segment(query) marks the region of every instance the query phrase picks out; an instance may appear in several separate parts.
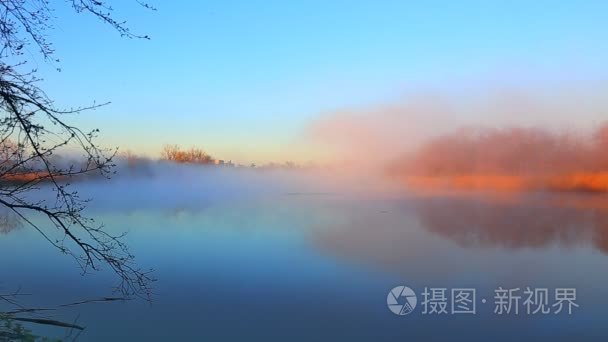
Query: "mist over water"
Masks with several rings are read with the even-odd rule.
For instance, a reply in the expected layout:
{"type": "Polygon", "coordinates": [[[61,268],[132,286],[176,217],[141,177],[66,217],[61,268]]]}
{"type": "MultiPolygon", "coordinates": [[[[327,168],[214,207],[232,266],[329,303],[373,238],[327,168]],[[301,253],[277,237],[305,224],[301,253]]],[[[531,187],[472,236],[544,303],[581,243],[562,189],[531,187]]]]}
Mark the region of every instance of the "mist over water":
{"type": "MultiPolygon", "coordinates": [[[[567,130],[551,123],[488,119],[484,125],[467,126],[468,120],[453,103],[425,100],[374,109],[332,114],[311,124],[308,139],[325,145],[333,155],[330,163],[314,167],[254,168],[188,164],[129,157],[117,159],[117,174],[110,179],[92,176],[72,179],[71,187],[90,200],[84,213],[112,234],[123,234],[139,266],[155,270],[153,302],[131,301],[89,304],[49,311],[52,318],[87,326],[82,338],[87,341],[130,340],[162,341],[177,340],[312,340],[327,339],[360,341],[405,339],[438,340],[453,338],[482,341],[500,331],[497,342],[528,338],[552,341],[564,336],[583,336],[589,340],[599,340],[606,334],[602,319],[608,292],[601,284],[608,282],[608,212],[606,166],[607,133],[600,121],[567,130]],[[393,315],[386,305],[387,293],[397,285],[409,286],[419,295],[426,287],[453,288],[475,288],[479,296],[477,315],[431,317],[421,314],[421,308],[406,317],[393,315]],[[576,288],[580,307],[573,315],[503,316],[494,315],[494,290],[498,288],[576,288]]],[[[6,264],[1,289],[13,290],[20,287],[32,295],[23,300],[28,307],[49,307],[112,295],[117,277],[106,269],[83,276],[76,263],[52,247],[34,228],[16,224],[8,213],[0,218],[0,258],[20,261],[6,264]]],[[[62,234],[40,216],[31,218],[51,238],[61,242],[62,234]]],[[[55,192],[45,186],[31,195],[33,200],[54,201],[55,192]]],[[[59,337],[65,332],[51,327],[32,327],[39,335],[59,337]]]]}
{"type": "Polygon", "coordinates": [[[608,47],[605,43],[608,1],[443,1],[299,1],[228,1],[0,0],[0,287],[0,342],[33,341],[151,342],[194,341],[492,341],[607,341],[608,291],[608,47]]]}
{"type": "MultiPolygon", "coordinates": [[[[408,191],[394,182],[385,187],[371,186],[372,173],[343,176],[332,170],[266,170],[182,165],[152,161],[136,165],[118,164],[118,174],[110,180],[88,179],[73,183],[84,197],[94,198],[86,212],[112,232],[128,232],[126,239],[141,266],[155,268],[154,300],[151,305],[136,301],[86,305],[53,312],[52,318],[78,322],[88,328],[82,335],[85,341],[130,340],[162,341],[195,337],[203,339],[282,338],[301,341],[324,337],[357,340],[406,338],[446,338],[455,334],[475,341],[497,329],[504,330],[501,340],[535,336],[542,340],[575,333],[597,338],[604,330],[599,322],[608,292],[597,285],[608,281],[606,269],[607,208],[602,194],[535,192],[512,194],[500,192],[425,193],[408,191]],[[386,292],[402,283],[421,293],[425,286],[472,287],[490,301],[474,316],[455,319],[430,318],[416,312],[407,317],[394,316],[386,307],[386,292]],[[554,315],[512,319],[493,315],[492,291],[499,286],[577,287],[581,309],[574,316],[554,315]]],[[[82,277],[74,262],[48,246],[38,233],[26,226],[0,234],[0,258],[21,260],[20,267],[5,267],[2,288],[22,287],[33,296],[26,298],[26,305],[49,306],[112,295],[110,289],[117,279],[107,270],[82,277]]],[[[42,327],[35,331],[46,336],[61,336],[61,330],[42,327]]]]}
{"type": "Polygon", "coordinates": [[[608,147],[608,127],[605,114],[608,108],[605,100],[597,95],[599,90],[575,84],[569,87],[561,86],[540,90],[513,91],[501,90],[490,92],[478,88],[478,93],[463,96],[457,92],[407,96],[403,100],[390,103],[325,113],[309,124],[307,139],[326,148],[333,153],[333,161],[343,172],[391,182],[397,188],[446,190],[452,189],[516,191],[579,191],[608,192],[608,160],[605,152],[608,147]]]}
{"type": "Polygon", "coordinates": [[[457,91],[407,95],[393,102],[323,113],[309,124],[306,140],[319,144],[333,153],[334,161],[349,170],[358,169],[384,171],[389,167],[392,171],[424,174],[481,172],[486,173],[537,173],[605,170],[607,162],[603,152],[606,147],[606,113],[608,104],[600,94],[602,86],[595,88],[575,83],[569,86],[547,87],[543,90],[523,89],[517,90],[496,88],[494,84],[472,86],[473,94],[464,95],[457,91]]]}

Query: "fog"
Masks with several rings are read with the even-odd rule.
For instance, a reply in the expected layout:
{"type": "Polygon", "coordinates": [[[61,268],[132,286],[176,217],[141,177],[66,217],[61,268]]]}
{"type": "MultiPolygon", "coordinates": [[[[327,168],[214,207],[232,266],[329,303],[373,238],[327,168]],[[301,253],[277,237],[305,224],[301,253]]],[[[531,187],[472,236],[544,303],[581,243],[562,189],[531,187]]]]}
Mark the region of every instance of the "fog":
{"type": "Polygon", "coordinates": [[[601,192],[608,191],[608,158],[605,153],[608,146],[608,124],[592,130],[576,132],[556,132],[540,128],[511,127],[496,129],[465,129],[430,140],[411,155],[394,161],[389,167],[389,173],[395,177],[400,178],[411,186],[451,186],[469,188],[489,188],[507,190],[533,190],[594,191],[601,192]]]}
{"type": "MultiPolygon", "coordinates": [[[[363,181],[359,175],[343,175],[333,169],[320,168],[316,169],[283,168],[269,169],[242,167],[229,167],[210,165],[183,164],[143,159],[131,164],[123,159],[119,159],[115,168],[116,174],[109,179],[100,177],[74,178],[70,187],[79,192],[82,199],[91,197],[92,201],[86,205],[91,210],[120,210],[129,211],[154,209],[163,211],[186,210],[199,210],[211,205],[237,202],[260,201],[269,198],[273,199],[286,196],[297,197],[340,196],[367,196],[381,191],[380,182],[376,180],[363,181]]],[[[47,195],[52,196],[49,191],[47,195]]]]}
{"type": "Polygon", "coordinates": [[[404,100],[362,108],[354,108],[323,114],[308,126],[308,139],[324,146],[333,153],[335,162],[349,172],[358,172],[380,178],[386,177],[395,181],[396,186],[415,185],[433,186],[460,185],[477,188],[512,189],[588,190],[603,191],[608,190],[608,176],[599,174],[608,170],[608,158],[604,155],[608,144],[608,106],[605,100],[597,96],[597,90],[583,91],[574,87],[563,86],[549,91],[480,91],[479,95],[431,94],[411,96],[404,100]],[[470,177],[453,181],[435,183],[423,178],[408,182],[402,181],[410,176],[423,177],[470,177]]]}

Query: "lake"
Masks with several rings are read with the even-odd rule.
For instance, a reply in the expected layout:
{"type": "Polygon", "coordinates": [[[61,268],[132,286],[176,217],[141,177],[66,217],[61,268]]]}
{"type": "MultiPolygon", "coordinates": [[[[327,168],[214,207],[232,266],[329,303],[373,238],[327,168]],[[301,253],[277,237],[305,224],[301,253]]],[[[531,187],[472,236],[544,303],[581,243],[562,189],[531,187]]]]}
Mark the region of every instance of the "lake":
{"type": "MultiPolygon", "coordinates": [[[[140,300],[85,304],[36,315],[76,323],[87,327],[78,337],[81,341],[318,340],[354,341],[439,340],[592,340],[605,341],[608,334],[603,311],[608,303],[608,199],[602,194],[514,194],[373,192],[353,191],[280,175],[225,176],[215,173],[209,176],[179,176],[170,184],[160,178],[118,179],[102,185],[95,182],[75,185],[94,200],[86,213],[104,223],[111,232],[128,231],[127,240],[140,265],[155,268],[154,298],[151,303],[140,300]],[[386,306],[391,289],[399,286],[411,287],[418,300],[409,314],[397,315],[386,306]],[[475,312],[452,313],[453,289],[475,289],[475,312]],[[546,290],[548,313],[527,313],[524,303],[526,288],[546,290]],[[497,289],[518,289],[511,298],[521,296],[508,313],[497,314],[497,289]],[[569,315],[567,301],[561,312],[557,313],[555,289],[575,289],[575,305],[569,315]],[[425,288],[440,294],[431,300],[423,295],[425,288]],[[444,302],[447,313],[430,313],[432,307],[441,309],[444,302]]],[[[9,227],[0,232],[1,293],[21,290],[19,301],[28,307],[48,307],[112,295],[111,288],[116,279],[108,271],[82,276],[73,260],[52,248],[37,232],[27,226],[9,227]]],[[[25,325],[39,335],[62,338],[67,332],[63,328],[25,325]]],[[[403,305],[405,298],[397,298],[397,305],[403,305]]]]}

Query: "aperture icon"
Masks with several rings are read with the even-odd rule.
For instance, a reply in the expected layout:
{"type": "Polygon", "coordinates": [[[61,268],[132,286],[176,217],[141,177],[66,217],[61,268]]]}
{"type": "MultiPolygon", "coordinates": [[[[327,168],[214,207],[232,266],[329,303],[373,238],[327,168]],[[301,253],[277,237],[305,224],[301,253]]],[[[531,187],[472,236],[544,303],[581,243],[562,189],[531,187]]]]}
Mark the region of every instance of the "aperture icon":
{"type": "Polygon", "coordinates": [[[413,290],[408,287],[404,286],[397,286],[390,291],[387,296],[387,303],[388,307],[394,314],[399,315],[406,315],[412,312],[415,308],[417,304],[417,297],[413,290]]]}

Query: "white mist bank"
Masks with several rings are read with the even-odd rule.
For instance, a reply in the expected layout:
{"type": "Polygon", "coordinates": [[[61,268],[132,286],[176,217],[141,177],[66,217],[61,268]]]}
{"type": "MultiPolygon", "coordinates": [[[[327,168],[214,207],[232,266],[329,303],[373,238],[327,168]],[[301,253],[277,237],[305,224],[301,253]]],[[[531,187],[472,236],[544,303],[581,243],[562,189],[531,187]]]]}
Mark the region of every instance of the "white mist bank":
{"type": "Polygon", "coordinates": [[[86,178],[69,186],[78,191],[82,198],[89,198],[93,200],[86,206],[92,210],[115,209],[133,210],[144,209],[173,210],[171,209],[198,209],[218,203],[261,200],[283,196],[366,196],[385,192],[389,188],[382,185],[382,181],[369,175],[352,174],[333,169],[273,169],[235,168],[153,161],[148,161],[129,166],[120,160],[116,169],[117,173],[111,179],[97,178],[86,178]]]}

